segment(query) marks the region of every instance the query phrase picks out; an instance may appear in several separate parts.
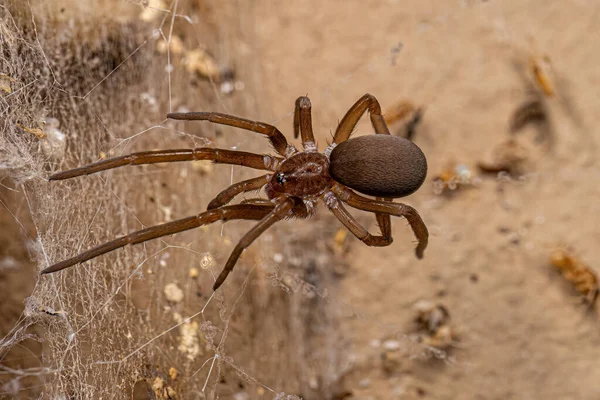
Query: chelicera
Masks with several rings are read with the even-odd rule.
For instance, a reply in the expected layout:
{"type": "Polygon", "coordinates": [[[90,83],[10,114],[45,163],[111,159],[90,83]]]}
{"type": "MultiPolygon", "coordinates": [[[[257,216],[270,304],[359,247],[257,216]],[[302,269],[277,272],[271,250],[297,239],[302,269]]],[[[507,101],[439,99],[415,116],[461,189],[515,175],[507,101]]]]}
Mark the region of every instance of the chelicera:
{"type": "Polygon", "coordinates": [[[366,93],[348,111],[337,127],[332,142],[323,153],[319,153],[313,136],[310,99],[300,96],[295,103],[294,126],[294,138],[301,136],[304,151],[297,150],[276,127],[265,123],[247,120],[234,116],[212,112],[170,113],[167,118],[178,120],[206,120],[259,133],[267,136],[279,156],[265,155],[223,149],[203,148],[139,152],[98,162],[52,175],[49,180],[62,180],[129,165],[201,160],[210,160],[217,163],[238,165],[269,172],[261,176],[233,184],[218,194],[209,204],[206,211],[197,215],[140,230],[101,245],[44,269],[42,273],[52,273],[81,263],[130,244],[136,244],[216,222],[239,219],[259,221],[237,244],[213,286],[214,290],[218,289],[232,270],[244,249],[273,224],[283,219],[311,217],[315,212],[317,202],[321,199],[343,225],[368,246],[386,246],[392,243],[391,216],[406,217],[418,241],[415,251],[418,258],[422,257],[428,242],[428,229],[415,209],[402,203],[394,203],[391,199],[407,196],[420,188],[426,176],[427,166],[425,157],[421,150],[409,140],[391,135],[381,113],[381,108],[375,96],[366,93]],[[368,232],[347,210],[343,203],[358,209],[375,213],[381,234],[376,236],[368,232]],[[376,134],[349,139],[352,132],[362,115],[368,111],[376,134]],[[235,205],[227,205],[239,194],[263,189],[268,199],[252,198],[235,205]],[[375,197],[371,198],[360,195],[355,191],[375,197]]]}

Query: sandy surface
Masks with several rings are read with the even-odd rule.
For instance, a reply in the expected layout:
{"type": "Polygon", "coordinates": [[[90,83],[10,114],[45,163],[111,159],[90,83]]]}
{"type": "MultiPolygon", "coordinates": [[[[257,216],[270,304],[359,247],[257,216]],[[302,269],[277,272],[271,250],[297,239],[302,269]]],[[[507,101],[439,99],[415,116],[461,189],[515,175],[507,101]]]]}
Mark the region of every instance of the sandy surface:
{"type": "MultiPolygon", "coordinates": [[[[394,220],[394,244],[385,248],[368,248],[352,237],[348,253],[335,259],[344,272],[315,274],[326,278],[309,282],[329,294],[325,301],[305,304],[328,315],[292,317],[288,329],[290,343],[304,342],[303,354],[280,351],[263,337],[272,316],[238,317],[261,320],[260,327],[240,341],[228,341],[228,353],[240,362],[244,345],[253,349],[256,362],[244,364],[258,381],[307,398],[406,399],[591,399],[600,397],[600,339],[598,311],[582,304],[577,293],[548,262],[551,251],[557,246],[568,246],[595,271],[600,235],[597,201],[598,193],[598,101],[595,88],[600,81],[596,50],[600,7],[592,1],[547,4],[543,0],[519,1],[305,1],[284,7],[273,1],[258,0],[251,3],[224,6],[218,13],[231,24],[218,29],[222,58],[233,62],[246,89],[220,105],[227,111],[275,124],[291,138],[294,99],[307,93],[313,104],[313,125],[322,150],[348,107],[366,92],[376,95],[385,111],[405,99],[426,109],[414,140],[428,156],[429,176],[421,190],[402,201],[418,209],[432,234],[424,260],[413,257],[414,239],[404,220],[394,220]],[[549,123],[541,128],[530,124],[514,136],[527,150],[523,175],[500,179],[494,175],[480,175],[476,162],[492,159],[496,147],[510,138],[509,121],[515,110],[532,96],[542,101],[549,123]],[[436,356],[410,338],[416,330],[414,304],[421,299],[440,303],[447,307],[459,338],[447,351],[436,356]],[[433,180],[452,161],[465,165],[473,175],[472,184],[443,195],[435,194],[433,180]],[[530,59],[540,60],[547,56],[551,64],[551,81],[556,93],[551,97],[544,95],[531,76],[530,59]],[[309,321],[316,321],[316,340],[294,337],[291,332],[307,334],[309,321]],[[316,356],[310,365],[303,364],[312,353],[322,353],[326,345],[329,358],[316,356]],[[272,353],[289,357],[287,364],[272,353]]],[[[335,230],[324,206],[314,221],[285,221],[255,247],[264,260],[302,245],[304,264],[328,269],[328,262],[311,262],[326,250],[316,240],[332,241],[335,230]]],[[[259,310],[273,309],[281,314],[293,311],[277,288],[258,283],[249,296],[259,310]]],[[[377,230],[373,217],[356,213],[371,230],[377,230]]],[[[357,128],[357,134],[372,133],[366,117],[357,128]]],[[[264,149],[265,143],[241,141],[250,150],[264,149]]],[[[248,389],[250,398],[263,398],[260,391],[248,389]]]]}
{"type": "MultiPolygon", "coordinates": [[[[256,55],[262,67],[258,104],[264,119],[291,127],[292,98],[308,93],[312,101],[314,125],[323,146],[348,107],[366,91],[375,95],[385,109],[404,99],[427,108],[415,140],[429,158],[429,179],[421,190],[404,201],[420,210],[433,235],[424,261],[413,258],[411,234],[402,220],[394,223],[395,243],[384,249],[367,248],[354,239],[348,260],[350,266],[336,299],[350,305],[361,316],[342,319],[341,330],[351,345],[343,350],[357,363],[345,380],[356,398],[515,399],[549,398],[558,399],[596,398],[600,394],[597,382],[600,377],[598,315],[578,303],[575,291],[548,265],[549,252],[557,245],[573,245],[578,255],[593,266],[597,256],[598,225],[597,188],[597,116],[592,111],[599,103],[590,85],[599,81],[591,37],[597,34],[598,6],[588,2],[549,6],[544,2],[393,2],[305,2],[292,7],[274,7],[268,0],[253,7],[256,55]],[[531,81],[525,78],[530,57],[550,56],[557,94],[546,100],[551,122],[546,143],[536,140],[533,129],[527,128],[518,137],[529,150],[530,166],[525,176],[504,186],[493,177],[483,177],[477,187],[459,191],[448,197],[433,195],[432,179],[451,160],[465,164],[477,175],[476,162],[490,158],[494,148],[509,138],[508,125],[512,113],[529,95],[531,81]],[[413,303],[421,298],[443,303],[449,310],[454,324],[462,328],[461,340],[450,353],[452,362],[400,360],[396,369],[386,372],[382,368],[380,342],[412,332],[413,303]]],[[[366,120],[357,132],[370,133],[366,120]]]]}

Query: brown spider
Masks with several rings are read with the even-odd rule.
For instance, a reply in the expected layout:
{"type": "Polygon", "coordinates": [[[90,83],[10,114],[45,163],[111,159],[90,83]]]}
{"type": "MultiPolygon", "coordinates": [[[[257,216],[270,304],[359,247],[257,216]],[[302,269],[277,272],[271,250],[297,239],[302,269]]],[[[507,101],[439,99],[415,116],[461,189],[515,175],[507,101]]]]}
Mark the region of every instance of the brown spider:
{"type": "Polygon", "coordinates": [[[332,143],[323,154],[319,153],[313,136],[311,116],[311,104],[308,97],[299,97],[295,103],[294,126],[294,137],[301,135],[304,151],[300,152],[292,145],[288,144],[283,134],[274,126],[214,112],[170,113],[167,118],[179,120],[207,120],[215,123],[237,127],[266,135],[275,149],[282,157],[221,149],[201,148],[140,152],[101,161],[52,175],[49,180],[67,179],[123,166],[183,161],[204,160],[270,171],[268,174],[233,184],[218,194],[209,204],[206,212],[190,217],[140,230],[101,245],[44,269],[43,274],[55,272],[86,261],[130,244],[136,244],[216,222],[238,219],[259,221],[237,244],[213,286],[214,291],[220,287],[235,265],[242,252],[262,233],[279,220],[290,218],[306,218],[315,214],[317,201],[321,198],[341,223],[368,246],[386,246],[392,243],[390,215],[406,217],[418,241],[415,254],[421,259],[428,242],[428,230],[416,210],[404,204],[393,203],[391,199],[410,195],[422,185],[427,171],[426,159],[421,150],[409,140],[391,135],[381,113],[380,105],[374,96],[365,93],[348,111],[337,127],[332,143]],[[372,235],[347,211],[342,202],[358,209],[375,213],[382,235],[372,235]],[[349,139],[359,119],[368,110],[376,134],[349,139]],[[258,190],[264,187],[268,199],[250,199],[236,205],[226,205],[238,194],[258,190]],[[363,197],[349,188],[376,198],[363,197]]]}

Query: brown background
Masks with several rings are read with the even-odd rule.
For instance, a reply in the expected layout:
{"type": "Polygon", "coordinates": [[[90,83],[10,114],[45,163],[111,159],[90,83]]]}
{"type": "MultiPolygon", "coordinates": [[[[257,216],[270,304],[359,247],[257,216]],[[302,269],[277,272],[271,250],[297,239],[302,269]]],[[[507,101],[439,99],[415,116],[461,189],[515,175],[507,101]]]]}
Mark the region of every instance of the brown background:
{"type": "MultiPolygon", "coordinates": [[[[413,236],[403,220],[394,221],[394,243],[386,248],[368,248],[353,238],[346,256],[333,256],[324,244],[332,239],[337,227],[323,206],[314,220],[283,222],[253,245],[226,284],[223,310],[230,312],[232,329],[224,351],[251,379],[226,366],[210,377],[207,397],[231,398],[244,392],[251,398],[274,398],[274,394],[260,385],[308,398],[342,398],[345,392],[358,399],[591,399],[600,397],[598,313],[581,305],[575,292],[548,263],[549,254],[555,246],[569,245],[594,269],[598,258],[598,111],[597,87],[600,82],[597,49],[600,8],[594,1],[559,2],[531,1],[311,1],[285,3],[261,0],[250,2],[179,2],[180,13],[194,17],[192,28],[178,20],[174,29],[190,48],[203,43],[220,64],[233,66],[245,89],[225,97],[218,84],[190,78],[174,57],[173,93],[169,97],[163,56],[151,49],[131,62],[144,90],[155,87],[160,106],[150,113],[148,104],[131,105],[131,114],[110,119],[110,112],[136,93],[127,79],[114,89],[104,120],[111,135],[90,145],[77,144],[76,123],[70,132],[67,161],[51,163],[34,178],[33,198],[56,194],[43,185],[46,172],[95,160],[117,142],[162,120],[170,97],[174,108],[209,109],[274,123],[290,138],[294,99],[307,93],[313,104],[313,125],[322,150],[348,107],[365,92],[375,94],[385,110],[404,99],[427,108],[414,140],[428,156],[429,177],[420,191],[403,200],[420,211],[432,235],[423,261],[413,258],[413,236]],[[526,174],[503,182],[492,176],[479,176],[474,185],[447,195],[435,195],[432,180],[452,160],[467,166],[477,176],[476,161],[490,159],[495,147],[509,138],[508,126],[512,112],[537,90],[529,74],[529,59],[550,58],[556,96],[543,99],[550,121],[542,139],[532,125],[517,136],[529,152],[526,174]],[[415,301],[427,299],[445,304],[461,333],[460,340],[440,361],[411,340],[415,301]],[[272,274],[277,252],[284,256],[278,273],[295,275],[302,282],[287,294],[272,274]],[[401,345],[390,363],[381,360],[385,340],[397,340],[401,345]],[[252,267],[248,287],[239,290],[252,267]],[[232,305],[241,292],[241,304],[232,305]]],[[[142,323],[128,317],[147,307],[147,337],[112,357],[96,349],[71,360],[81,363],[77,379],[101,377],[111,393],[129,392],[136,381],[153,378],[173,365],[182,373],[173,385],[182,398],[197,398],[208,374],[206,368],[193,375],[213,353],[209,349],[192,362],[181,360],[173,331],[119,370],[105,372],[93,362],[122,357],[173,325],[173,310],[187,317],[200,310],[210,296],[210,278],[204,270],[197,287],[186,278],[188,269],[199,263],[201,252],[215,254],[216,272],[249,224],[230,223],[221,235],[220,225],[168,243],[180,245],[192,242],[193,254],[175,255],[168,271],[144,276],[141,293],[132,287],[121,300],[141,301],[122,315],[120,324],[99,322],[91,336],[142,323]],[[174,281],[186,290],[184,306],[167,306],[161,293],[165,284],[174,281]]],[[[97,206],[85,204],[72,228],[48,222],[74,215],[77,199],[101,181],[91,180],[62,187],[66,205],[58,216],[25,207],[19,195],[3,189],[3,227],[2,256],[20,259],[19,268],[0,268],[0,289],[15,301],[2,303],[2,334],[9,332],[37,276],[28,261],[36,254],[34,222],[53,228],[55,236],[39,233],[53,250],[52,261],[72,255],[75,241],[90,223],[99,236],[81,245],[85,247],[141,226],[125,217],[110,229],[92,219],[97,206]],[[11,214],[26,227],[27,236],[11,214]]],[[[112,194],[106,194],[107,216],[116,197],[126,199],[127,215],[148,226],[165,221],[164,207],[172,207],[173,219],[199,212],[221,188],[252,173],[218,166],[206,177],[189,167],[188,181],[174,181],[184,167],[170,166],[158,170],[142,169],[138,186],[126,172],[115,173],[112,194]]],[[[138,22],[139,4],[102,2],[97,10],[58,1],[55,8],[33,9],[43,21],[66,6],[66,20],[92,18],[109,27],[99,38],[138,22]]],[[[36,333],[47,334],[44,359],[36,341],[24,341],[28,356],[15,347],[0,365],[24,369],[42,365],[57,366],[52,333],[65,329],[38,316],[36,333]]],[[[201,124],[167,125],[209,139],[213,145],[262,152],[269,146],[256,135],[201,124]]],[[[45,372],[22,384],[15,393],[4,385],[0,397],[26,396],[39,390],[93,399],[102,393],[45,372]]],[[[203,139],[144,135],[119,151],[204,145],[203,139]]],[[[45,276],[34,293],[49,304],[74,283],[86,281],[90,268],[60,275],[57,294],[49,294],[45,276]]],[[[214,300],[203,319],[212,321],[221,335],[227,324],[219,318],[214,300]]],[[[124,280],[127,275],[112,275],[106,287],[124,280]]],[[[372,133],[365,118],[356,134],[372,133]]],[[[49,27],[39,23],[40,35],[52,38],[49,27]]],[[[131,76],[126,64],[114,74],[131,76]]],[[[157,22],[139,28],[144,37],[157,22]]],[[[151,260],[143,268],[158,269],[158,260],[151,260]]],[[[372,216],[360,219],[376,230],[372,216]]],[[[24,173],[12,170],[9,177],[23,179],[24,173]]],[[[127,250],[134,260],[143,250],[127,250]]],[[[2,383],[18,375],[3,374],[2,383]]],[[[94,94],[112,92],[102,86],[94,94]]],[[[100,133],[103,124],[90,122],[100,133]]],[[[129,258],[117,262],[130,267],[129,258]]],[[[4,185],[19,188],[5,178],[4,185]]],[[[103,304],[106,298],[85,304],[103,304]]],[[[82,322],[91,317],[81,312],[82,322]]]]}

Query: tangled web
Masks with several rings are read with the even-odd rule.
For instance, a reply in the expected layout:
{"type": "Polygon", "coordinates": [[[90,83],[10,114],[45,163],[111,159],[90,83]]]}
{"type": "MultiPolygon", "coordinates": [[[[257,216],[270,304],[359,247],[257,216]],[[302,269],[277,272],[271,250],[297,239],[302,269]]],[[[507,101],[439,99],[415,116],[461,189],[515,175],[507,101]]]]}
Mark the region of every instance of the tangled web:
{"type": "MultiPolygon", "coordinates": [[[[245,173],[239,169],[223,170],[224,176],[207,164],[167,165],[118,170],[54,185],[46,180],[50,172],[142,149],[209,146],[221,132],[208,125],[183,126],[164,119],[167,110],[208,109],[231,104],[229,93],[242,87],[229,68],[220,65],[204,51],[192,52],[218,43],[209,12],[202,14],[190,4],[186,8],[177,1],[170,2],[103,2],[88,9],[84,6],[63,7],[12,2],[0,8],[2,115],[0,162],[1,179],[23,193],[38,235],[34,251],[38,265],[45,266],[127,232],[197,213],[187,208],[204,203],[236,175],[245,173]],[[202,175],[201,184],[188,183],[191,175],[202,175]]],[[[58,398],[122,398],[122,393],[133,393],[133,398],[215,398],[223,394],[293,400],[308,384],[306,378],[288,379],[310,372],[320,378],[322,391],[328,386],[327,373],[308,366],[327,356],[330,369],[340,361],[331,356],[335,336],[325,338],[310,330],[329,324],[326,311],[304,310],[306,302],[325,302],[325,296],[298,276],[286,284],[276,262],[265,261],[257,250],[249,250],[227,289],[215,295],[210,289],[215,274],[246,225],[234,226],[213,226],[113,253],[65,272],[40,278],[18,324],[0,343],[0,357],[27,338],[33,325],[43,328],[43,369],[37,370],[38,390],[58,398]],[[260,270],[259,286],[267,284],[276,288],[259,294],[245,290],[256,270],[260,270]],[[312,339],[321,341],[324,351],[307,353],[306,346],[312,339]],[[273,351],[269,354],[253,345],[257,339],[273,351]],[[263,316],[262,312],[269,304],[270,312],[263,316]]],[[[23,389],[16,379],[3,386],[2,392],[16,394],[23,389]]],[[[229,147],[251,146],[246,136],[229,147]]]]}
{"type": "MultiPolygon", "coordinates": [[[[38,235],[34,252],[39,269],[128,232],[198,213],[218,191],[234,180],[240,180],[248,171],[201,163],[160,165],[123,168],[59,183],[47,181],[48,174],[98,160],[142,150],[197,147],[211,145],[254,151],[252,136],[208,124],[185,124],[164,119],[166,112],[215,109],[230,112],[236,103],[235,92],[245,89],[230,65],[222,36],[236,41],[235,30],[222,35],[228,24],[220,23],[219,7],[206,2],[162,1],[100,1],[93,5],[34,5],[16,0],[0,8],[0,101],[1,113],[0,179],[22,192],[38,235]]],[[[43,369],[37,371],[40,390],[56,398],[122,398],[124,392],[136,399],[214,398],[218,397],[292,399],[344,396],[340,383],[350,362],[344,357],[344,343],[336,324],[342,314],[356,317],[356,311],[335,299],[331,265],[338,261],[322,239],[334,237],[330,222],[318,230],[292,228],[284,223],[260,238],[267,251],[261,252],[257,245],[249,248],[224,287],[215,294],[210,287],[234,244],[250,225],[244,221],[225,226],[210,226],[116,251],[60,273],[40,278],[18,324],[0,343],[0,357],[30,336],[31,326],[43,327],[43,369]],[[283,252],[265,260],[271,247],[283,252]]],[[[17,393],[23,388],[3,385],[2,393],[17,393]]],[[[264,142],[254,146],[264,152],[264,142]]]]}

